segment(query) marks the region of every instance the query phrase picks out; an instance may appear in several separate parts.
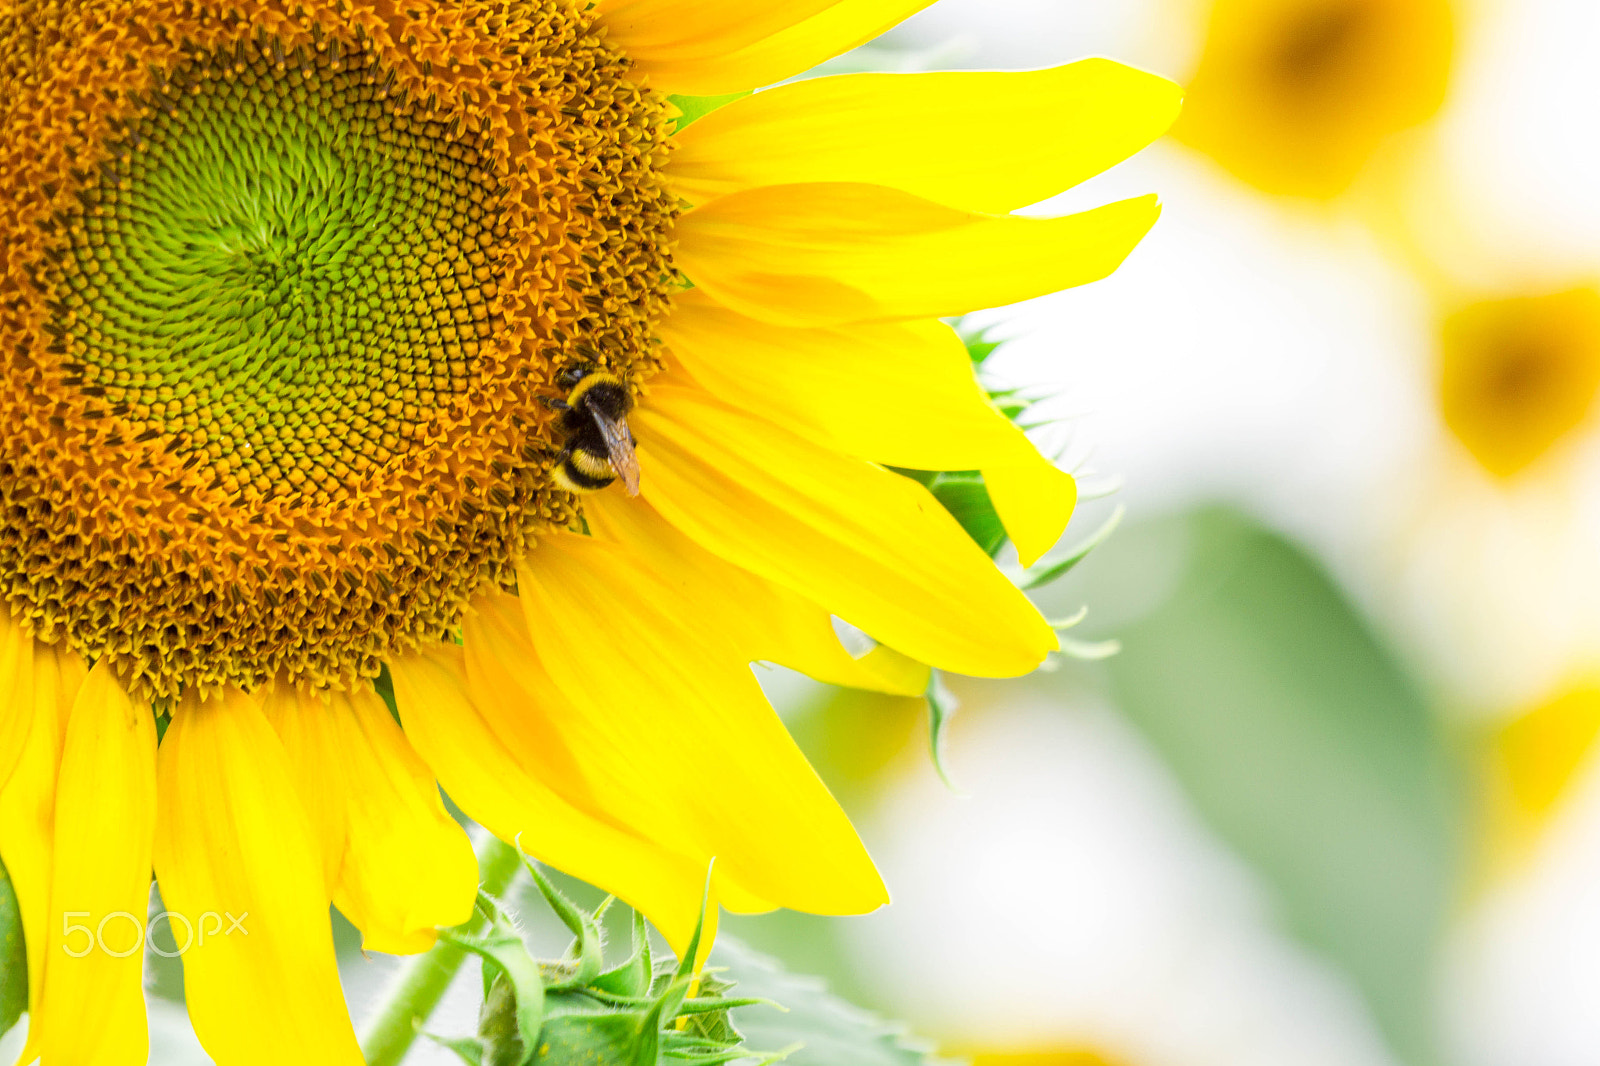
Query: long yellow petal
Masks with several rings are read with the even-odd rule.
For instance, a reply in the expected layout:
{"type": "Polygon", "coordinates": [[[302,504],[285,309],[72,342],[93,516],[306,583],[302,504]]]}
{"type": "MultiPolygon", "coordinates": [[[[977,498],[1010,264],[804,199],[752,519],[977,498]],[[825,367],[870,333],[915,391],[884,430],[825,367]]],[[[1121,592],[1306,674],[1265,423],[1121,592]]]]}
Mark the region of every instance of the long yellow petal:
{"type": "Polygon", "coordinates": [[[744,314],[781,325],[818,327],[868,321],[945,317],[1028,299],[1103,278],[1115,270],[1156,220],[1160,209],[1154,196],[1122,201],[1078,214],[1048,219],[987,215],[961,211],[882,186],[845,183],[817,183],[756,188],[726,196],[686,213],[678,220],[679,264],[693,281],[718,302],[744,314]]]}
{"type": "Polygon", "coordinates": [[[992,406],[977,384],[964,346],[951,328],[937,321],[859,324],[843,327],[800,329],[769,325],[731,311],[695,291],[680,296],[660,332],[674,355],[699,385],[733,408],[760,412],[762,417],[815,442],[858,457],[917,470],[985,470],[994,505],[1027,566],[1059,540],[1075,507],[1075,482],[1040,453],[1021,430],[992,406]]]}
{"type": "Polygon", "coordinates": [[[477,867],[467,837],[445,811],[433,778],[371,687],[352,693],[315,693],[280,684],[262,706],[284,746],[308,810],[330,809],[312,820],[323,846],[324,866],[335,904],[363,934],[365,949],[408,955],[426,950],[436,941],[435,926],[456,926],[470,917],[477,890],[477,867]]]}
{"type": "Polygon", "coordinates": [[[0,788],[4,787],[22,755],[34,721],[35,702],[32,695],[34,640],[30,632],[11,617],[8,611],[0,606],[0,788]]]}
{"type": "MultiPolygon", "coordinates": [[[[32,725],[11,778],[0,792],[0,859],[4,860],[17,897],[24,930],[29,970],[29,1008],[33,1018],[39,1018],[50,925],[50,889],[54,849],[54,816],[57,779],[66,724],[86,671],[79,656],[64,647],[39,646],[33,651],[33,678],[24,687],[30,696],[32,725]]],[[[30,1062],[37,1056],[42,1028],[31,1026],[29,1044],[19,1061],[30,1062]]]]}
{"type": "MultiPolygon", "coordinates": [[[[645,890],[662,900],[632,905],[653,916],[660,907],[670,929],[689,936],[709,861],[695,843],[694,824],[680,805],[660,802],[652,774],[619,775],[608,771],[613,757],[597,742],[583,713],[551,679],[532,641],[519,598],[491,590],[476,597],[464,624],[467,694],[507,754],[526,774],[546,783],[567,803],[577,810],[673,856],[673,875],[645,890]]],[[[771,910],[778,905],[755,894],[739,882],[721,875],[713,885],[713,897],[734,909],[755,912],[771,910]]],[[[632,903],[632,898],[618,890],[618,896],[632,903]]]]}
{"type": "Polygon", "coordinates": [[[74,701],[62,751],[55,802],[53,852],[43,996],[31,1038],[45,1062],[65,1066],[142,1066],[149,1054],[142,985],[143,945],[151,882],[151,851],[156,822],[156,733],[152,710],[131,700],[105,659],[89,672],[74,701]]]}
{"type": "Polygon", "coordinates": [[[162,812],[153,855],[165,906],[193,924],[195,938],[182,956],[190,1017],[203,1048],[226,1066],[264,1066],[284,1062],[360,1066],[362,1060],[345,1006],[335,963],[320,850],[282,745],[254,699],[234,690],[207,702],[187,701],[176,710],[159,750],[159,793],[162,812]]]}
{"type": "Polygon", "coordinates": [[[623,499],[613,494],[597,494],[587,501],[584,514],[594,535],[614,541],[639,565],[684,596],[703,626],[726,633],[735,653],[730,665],[737,666],[760,660],[778,663],[828,683],[910,696],[921,695],[927,688],[929,669],[882,648],[856,659],[841,645],[827,610],[789,589],[774,584],[717,557],[677,530],[644,501],[623,499]]]}
{"type": "Polygon", "coordinates": [[[1178,115],[1183,91],[1169,80],[1105,59],[1090,59],[1053,69],[1021,72],[948,72],[905,74],[856,74],[791,83],[734,102],[702,118],[681,133],[669,168],[676,191],[694,204],[758,186],[813,182],[862,182],[893,187],[936,202],[975,211],[1003,213],[1044,200],[1124,160],[1159,137],[1178,115]],[[952,150],[953,131],[975,139],[966,150],[952,150]]]}
{"type": "Polygon", "coordinates": [[[1045,620],[922,486],[874,465],[817,446],[764,421],[723,406],[699,389],[661,386],[635,414],[645,497],[666,519],[714,554],[815,600],[884,643],[922,662],[970,676],[1018,676],[1035,668],[1059,644],[1045,620]]]}
{"type": "Polygon", "coordinates": [[[804,0],[780,4],[739,4],[725,0],[609,0],[600,5],[612,41],[621,44],[652,86],[665,92],[695,95],[723,95],[779,82],[870,40],[929,4],[932,0],[804,0]]]}
{"type": "MultiPolygon", "coordinates": [[[[461,648],[443,645],[389,662],[405,733],[459,807],[501,839],[520,842],[530,854],[606,890],[650,916],[673,945],[681,950],[692,930],[692,913],[698,905],[706,873],[692,862],[598,815],[577,807],[511,755],[469,696],[461,648]]],[[[502,701],[520,702],[520,692],[507,689],[497,694],[502,701]]]]}
{"type": "Polygon", "coordinates": [[[736,884],[770,903],[815,913],[863,913],[887,901],[882,883],[848,820],[786,732],[747,668],[726,668],[722,634],[702,626],[687,598],[660,583],[614,546],[591,538],[561,533],[543,539],[518,568],[520,597],[530,634],[547,673],[577,713],[558,725],[610,806],[613,781],[636,793],[643,781],[652,806],[615,811],[622,821],[680,835],[668,845],[696,857],[702,866],[716,858],[716,882],[736,884]]]}

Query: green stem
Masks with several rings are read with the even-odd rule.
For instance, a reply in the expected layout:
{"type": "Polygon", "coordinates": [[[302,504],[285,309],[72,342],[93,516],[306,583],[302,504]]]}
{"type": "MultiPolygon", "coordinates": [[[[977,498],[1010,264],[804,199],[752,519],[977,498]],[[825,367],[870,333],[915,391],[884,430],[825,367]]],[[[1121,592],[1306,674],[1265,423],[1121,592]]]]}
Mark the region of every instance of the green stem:
{"type": "MultiPolygon", "coordinates": [[[[443,997],[467,956],[466,950],[442,940],[426,953],[409,959],[393,979],[384,1001],[367,1027],[360,1043],[368,1066],[398,1066],[417,1037],[418,1032],[443,997]]],[[[523,867],[517,850],[484,831],[476,847],[482,890],[497,897],[505,892],[523,867]]],[[[488,923],[482,915],[477,913],[459,929],[465,933],[481,933],[488,923]]]]}

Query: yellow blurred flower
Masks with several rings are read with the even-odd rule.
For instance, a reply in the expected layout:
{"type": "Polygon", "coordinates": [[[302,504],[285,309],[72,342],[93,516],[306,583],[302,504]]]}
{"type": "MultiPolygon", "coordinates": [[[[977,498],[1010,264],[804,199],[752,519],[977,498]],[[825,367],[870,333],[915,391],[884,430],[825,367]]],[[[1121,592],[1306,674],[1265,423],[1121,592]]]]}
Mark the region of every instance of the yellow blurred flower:
{"type": "Polygon", "coordinates": [[[1390,136],[1432,118],[1445,98],[1454,49],[1454,17],[1449,0],[1213,0],[1202,56],[1190,82],[1184,114],[1173,130],[1178,139],[1209,155],[1239,179],[1270,193],[1322,199],[1344,192],[1390,136]]]}
{"type": "Polygon", "coordinates": [[[1073,484],[988,402],[946,317],[1091,281],[1113,271],[1158,215],[1152,196],[1053,220],[1009,215],[1119,161],[1162,133],[1178,107],[1175,85],[1104,60],[1018,74],[857,75],[796,83],[743,98],[692,123],[667,94],[730,95],[786,79],[887,29],[926,0],[494,2],[30,0],[0,6],[0,343],[0,588],[0,853],[16,884],[29,949],[30,1059],[115,1066],[147,1056],[137,937],[154,869],[171,915],[205,934],[183,953],[190,1018],[216,1062],[360,1062],[336,973],[326,908],[336,903],[376,950],[415,953],[469,913],[477,884],[472,856],[435,783],[484,827],[639,907],[681,948],[690,936],[713,855],[715,900],[735,911],[865,912],[887,897],[859,838],[763,699],[748,663],[769,659],[843,685],[919,694],[931,666],[985,677],[1027,673],[1058,645],[1050,626],[921,486],[880,466],[984,471],[998,511],[1026,560],[1049,549],[1070,516],[1073,484]],[[883,643],[857,660],[834,637],[835,614],[883,643]],[[950,146],[973,127],[985,131],[982,155],[950,146]],[[220,915],[247,916],[243,933],[206,929],[220,915]],[[400,725],[374,688],[391,678],[400,725]]]}
{"type": "Polygon", "coordinates": [[[1442,325],[1439,383],[1441,412],[1450,430],[1487,472],[1506,479],[1525,470],[1589,420],[1600,385],[1600,293],[1590,287],[1543,295],[1522,295],[1477,302],[1450,315],[1442,325]]]}
{"type": "Polygon", "coordinates": [[[1561,801],[1591,755],[1600,732],[1600,684],[1590,680],[1564,686],[1557,694],[1518,715],[1496,729],[1488,746],[1488,774],[1484,820],[1485,859],[1490,873],[1503,871],[1523,860],[1560,808],[1561,801]]]}

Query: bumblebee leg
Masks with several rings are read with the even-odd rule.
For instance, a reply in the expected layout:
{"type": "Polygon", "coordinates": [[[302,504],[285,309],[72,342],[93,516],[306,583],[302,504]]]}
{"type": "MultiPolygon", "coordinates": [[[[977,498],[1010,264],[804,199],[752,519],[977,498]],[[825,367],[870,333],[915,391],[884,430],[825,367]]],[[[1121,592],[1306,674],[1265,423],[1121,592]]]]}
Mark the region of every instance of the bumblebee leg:
{"type": "Polygon", "coordinates": [[[548,408],[559,411],[566,411],[572,409],[570,404],[564,399],[540,396],[540,401],[548,408]]]}

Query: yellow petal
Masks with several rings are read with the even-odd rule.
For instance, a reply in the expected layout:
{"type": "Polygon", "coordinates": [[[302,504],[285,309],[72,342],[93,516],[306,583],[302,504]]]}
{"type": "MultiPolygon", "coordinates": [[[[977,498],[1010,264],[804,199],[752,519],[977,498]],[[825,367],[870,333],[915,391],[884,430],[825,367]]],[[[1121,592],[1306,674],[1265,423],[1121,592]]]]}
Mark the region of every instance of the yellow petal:
{"type": "Polygon", "coordinates": [[[4,787],[23,753],[34,719],[35,702],[32,695],[34,638],[26,628],[14,620],[4,608],[0,606],[0,788],[4,787]]]}
{"type": "MultiPolygon", "coordinates": [[[[620,890],[615,893],[647,914],[663,913],[672,935],[690,936],[705,881],[707,859],[697,848],[681,846],[693,834],[681,808],[658,802],[650,774],[619,776],[605,771],[607,757],[592,755],[598,746],[582,713],[553,682],[532,642],[519,598],[493,590],[478,594],[464,623],[467,694],[494,736],[524,773],[550,786],[561,799],[585,815],[619,829],[650,847],[672,855],[672,876],[646,889],[661,899],[636,903],[620,890]]],[[[777,906],[723,876],[713,886],[713,896],[738,910],[765,911],[777,906]]],[[[531,852],[555,865],[562,865],[538,851],[531,852]]]]}
{"type": "MultiPolygon", "coordinates": [[[[71,708],[86,672],[77,654],[65,648],[40,645],[32,653],[33,673],[31,680],[18,688],[27,692],[32,704],[20,706],[9,698],[7,703],[32,717],[32,725],[12,776],[0,793],[0,852],[16,893],[28,951],[30,1013],[37,1019],[44,986],[43,971],[47,954],[56,790],[61,751],[71,708]]],[[[19,1061],[28,1062],[36,1055],[42,1030],[36,1025],[31,1028],[29,1046],[19,1061]]]]}
{"type": "Polygon", "coordinates": [[[609,42],[625,51],[639,70],[652,73],[656,66],[712,60],[751,45],[833,6],[839,0],[787,0],[782,4],[752,4],[729,0],[603,0],[598,9],[609,42]]]}
{"type": "Polygon", "coordinates": [[[322,843],[325,869],[335,905],[363,932],[365,949],[407,955],[426,950],[436,941],[435,926],[455,926],[470,918],[477,888],[477,866],[467,837],[445,811],[432,776],[370,686],[352,693],[313,693],[280,684],[262,706],[282,741],[308,811],[323,809],[328,813],[311,818],[322,843]]]}
{"type": "Polygon", "coordinates": [[[882,884],[854,829],[789,736],[747,667],[725,668],[726,637],[692,615],[692,601],[660,583],[612,544],[562,533],[543,539],[518,568],[521,605],[544,669],[577,713],[557,724],[609,807],[625,825],[649,825],[658,834],[674,833],[665,843],[705,865],[716,858],[716,883],[731,883],[773,904],[816,913],[863,913],[887,901],[882,884]],[[645,794],[649,803],[623,811],[614,804],[613,782],[627,795],[645,794]]]}
{"type": "Polygon", "coordinates": [[[31,1038],[45,1062],[86,1066],[143,1066],[149,1053],[142,984],[143,941],[150,894],[152,842],[156,823],[156,732],[151,708],[133,703],[106,661],[102,658],[78,690],[65,735],[56,792],[52,867],[43,996],[31,1038]]]}
{"type": "MultiPolygon", "coordinates": [[[[457,804],[476,821],[504,840],[517,841],[531,854],[613,894],[650,916],[679,949],[688,941],[706,870],[598,814],[580,809],[512,756],[468,695],[462,649],[442,645],[388,663],[406,735],[457,804]]],[[[520,689],[509,688],[494,694],[502,702],[521,703],[520,689]]]]}
{"type": "Polygon", "coordinates": [[[1016,548],[1022,567],[1031,566],[1058,542],[1072,516],[1077,500],[1076,482],[1071,475],[1036,453],[1018,464],[986,465],[981,470],[991,502],[1016,548]]]}
{"type": "MultiPolygon", "coordinates": [[[[360,1065],[362,1060],[345,1006],[335,963],[320,851],[282,745],[254,699],[234,690],[206,702],[186,701],[176,711],[159,750],[159,790],[162,813],[153,857],[166,908],[193,923],[194,941],[182,955],[189,1014],[201,1043],[214,1060],[232,1066],[264,1066],[284,1062],[360,1065]]],[[[174,934],[182,944],[182,920],[174,934]]]]}
{"type": "Polygon", "coordinates": [[[685,213],[678,221],[679,263],[690,278],[716,301],[749,316],[782,325],[825,326],[867,321],[944,317],[1024,300],[1103,278],[1113,272],[1154,223],[1160,211],[1154,196],[1122,201],[1074,215],[1048,219],[987,215],[962,211],[881,186],[843,182],[762,187],[732,194],[685,213]]]}
{"type": "Polygon", "coordinates": [[[735,654],[728,664],[735,667],[755,661],[775,662],[829,683],[902,695],[922,695],[928,684],[928,667],[891,653],[854,659],[839,641],[828,612],[807,598],[730,564],[699,546],[663,519],[647,502],[598,493],[586,502],[585,515],[593,535],[616,542],[640,567],[684,597],[704,627],[717,629],[728,636],[735,654]]]}
{"type": "Polygon", "coordinates": [[[758,186],[814,182],[860,182],[893,187],[945,205],[1000,214],[1046,199],[1126,159],[1159,137],[1178,115],[1183,90],[1170,81],[1105,59],[1091,59],[1047,70],[1019,72],[950,72],[903,74],[858,74],[796,82],[750,96],[711,113],[681,132],[669,169],[677,192],[695,204],[758,186]],[[952,149],[953,131],[968,131],[978,139],[967,151],[952,149]]]}
{"type": "Polygon", "coordinates": [[[716,555],[815,600],[884,643],[924,663],[974,676],[1016,676],[1033,670],[1058,644],[1045,620],[922,486],[871,464],[821,448],[768,423],[720,405],[699,389],[661,386],[635,414],[646,500],[674,525],[716,555]]]}
{"type": "Polygon", "coordinates": [[[609,30],[609,40],[621,45],[652,86],[664,92],[694,95],[723,95],[781,81],[871,40],[932,2],[928,0],[800,0],[781,4],[739,4],[724,0],[612,0],[601,4],[602,17],[609,30]]]}
{"type": "Polygon", "coordinates": [[[1028,566],[1057,542],[1073,512],[1076,496],[1074,480],[1039,453],[1023,432],[992,406],[975,380],[967,352],[953,330],[938,321],[862,324],[834,328],[796,329],[759,322],[722,307],[695,291],[680,297],[660,331],[673,354],[701,386],[734,409],[760,412],[762,417],[826,447],[891,465],[921,470],[985,470],[997,512],[1028,566]]]}

